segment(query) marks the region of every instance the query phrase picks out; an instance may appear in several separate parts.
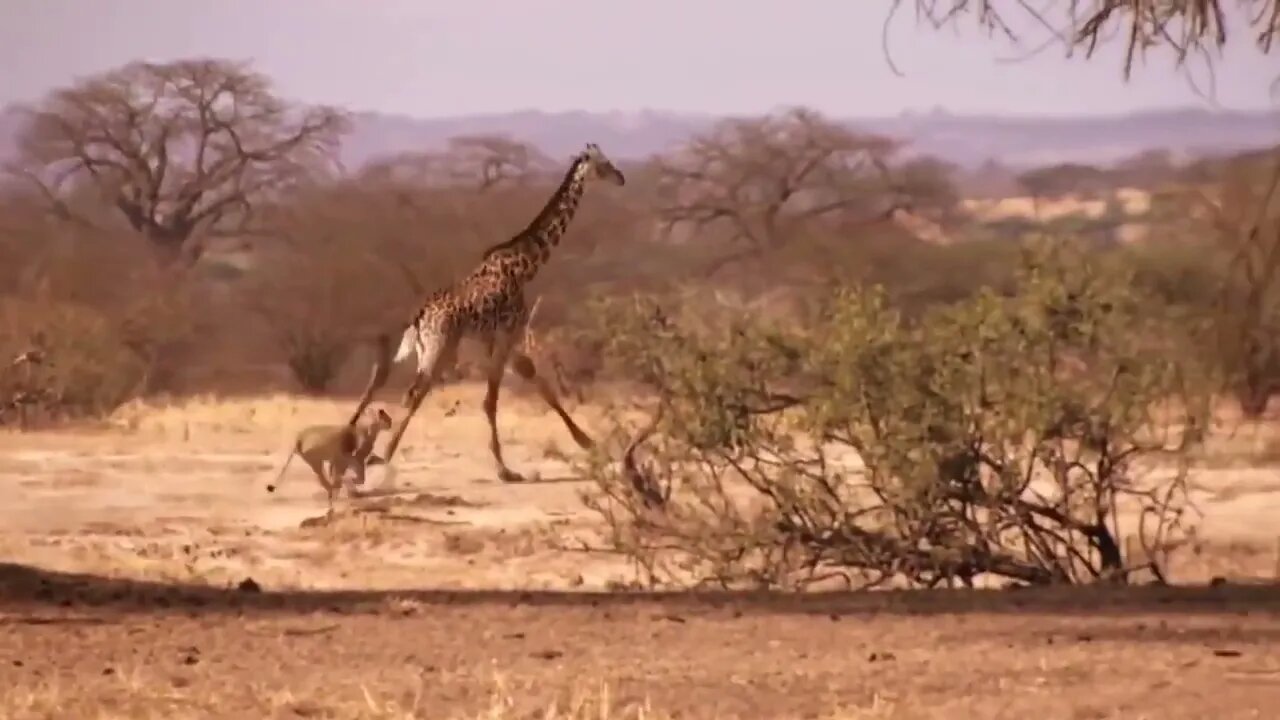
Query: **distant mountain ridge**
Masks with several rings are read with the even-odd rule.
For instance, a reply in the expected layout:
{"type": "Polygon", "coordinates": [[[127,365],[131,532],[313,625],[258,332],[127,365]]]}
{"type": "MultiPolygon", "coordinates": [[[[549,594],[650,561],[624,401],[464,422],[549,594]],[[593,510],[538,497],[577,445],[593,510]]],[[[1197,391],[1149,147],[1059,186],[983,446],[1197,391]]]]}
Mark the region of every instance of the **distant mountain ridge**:
{"type": "MultiPolygon", "coordinates": [[[[990,159],[1020,167],[1064,162],[1110,163],[1145,150],[1160,148],[1190,154],[1234,152],[1280,144],[1280,111],[1213,111],[1198,109],[1168,109],[1109,116],[1041,116],[960,115],[939,111],[860,119],[833,118],[852,127],[908,140],[912,151],[933,155],[972,169],[990,159]]],[[[622,112],[546,112],[529,110],[492,114],[426,118],[370,112],[353,113],[353,131],[343,140],[342,161],[351,170],[376,157],[407,151],[440,149],[450,137],[468,134],[504,134],[533,144],[554,158],[568,156],[589,141],[599,143],[614,158],[638,159],[672,149],[692,135],[705,130],[723,117],[714,115],[658,111],[622,112]]],[[[21,119],[17,111],[0,109],[0,159],[11,159],[21,119]]]]}
{"type": "MultiPolygon", "coordinates": [[[[834,118],[852,127],[908,140],[913,151],[933,155],[972,169],[992,158],[1006,165],[1029,166],[1061,162],[1110,163],[1149,149],[1164,148],[1187,154],[1232,152],[1280,144],[1280,111],[1211,111],[1196,109],[1171,109],[1112,116],[1044,117],[952,114],[937,112],[859,119],[834,118]]],[[[455,135],[501,133],[532,143],[554,158],[571,154],[588,141],[597,142],[615,157],[637,159],[672,149],[694,134],[705,130],[724,117],[656,111],[617,113],[519,111],[508,113],[438,118],[416,118],[365,112],[355,115],[355,128],[344,144],[343,161],[353,168],[375,156],[415,149],[437,149],[455,135]]]]}

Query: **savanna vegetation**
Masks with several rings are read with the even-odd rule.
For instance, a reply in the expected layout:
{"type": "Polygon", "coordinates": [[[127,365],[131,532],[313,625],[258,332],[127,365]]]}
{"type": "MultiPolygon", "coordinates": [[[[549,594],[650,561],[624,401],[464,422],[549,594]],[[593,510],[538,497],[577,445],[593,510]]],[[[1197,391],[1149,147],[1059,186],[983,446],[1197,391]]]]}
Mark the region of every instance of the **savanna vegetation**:
{"type": "MultiPolygon", "coordinates": [[[[803,108],[764,117],[724,121],[666,156],[628,162],[626,188],[593,189],[551,265],[535,281],[537,353],[563,388],[620,409],[611,439],[585,468],[597,485],[586,501],[610,523],[612,547],[633,557],[652,581],[799,586],[834,577],[850,584],[969,582],[984,575],[1033,584],[1164,577],[1162,560],[1184,533],[1187,455],[1206,430],[1210,398],[1229,394],[1248,414],[1261,414],[1280,383],[1280,205],[1275,151],[1179,163],[1156,151],[1106,168],[1069,165],[1024,170],[1010,179],[1033,201],[1113,197],[1119,188],[1143,188],[1152,204],[1138,219],[1111,199],[1102,214],[994,223],[965,204],[964,173],[891,137],[866,134],[803,108]],[[1137,221],[1146,229],[1141,242],[1120,242],[1119,227],[1137,221]]],[[[366,340],[406,319],[423,293],[458,276],[489,246],[525,226],[557,181],[563,163],[514,138],[458,136],[445,149],[403,154],[345,170],[332,162],[349,120],[342,110],[291,105],[250,67],[214,59],[125,66],[56,91],[30,110],[0,196],[0,353],[15,360],[0,376],[3,422],[40,424],[104,414],[133,397],[196,392],[254,393],[287,387],[316,395],[349,393],[363,376],[366,340]]]]}

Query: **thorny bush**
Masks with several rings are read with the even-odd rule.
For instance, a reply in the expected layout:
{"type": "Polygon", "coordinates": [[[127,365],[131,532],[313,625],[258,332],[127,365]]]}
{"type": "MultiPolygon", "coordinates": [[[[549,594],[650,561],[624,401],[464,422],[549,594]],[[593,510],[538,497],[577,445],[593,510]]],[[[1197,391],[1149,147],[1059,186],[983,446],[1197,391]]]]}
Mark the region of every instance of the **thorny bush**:
{"type": "Polygon", "coordinates": [[[649,583],[800,588],[830,577],[863,587],[892,583],[924,586],[995,577],[1031,584],[1124,581],[1144,567],[1162,581],[1169,552],[1190,527],[1185,462],[1208,414],[1205,381],[1185,357],[1172,321],[1134,290],[1124,266],[1070,244],[1029,244],[1010,294],[987,291],[909,319],[890,307],[880,287],[836,292],[821,320],[803,330],[750,319],[710,323],[646,300],[606,303],[599,314],[608,356],[645,385],[657,405],[634,440],[621,419],[585,469],[597,484],[582,500],[608,522],[610,548],[632,558],[649,583]],[[1141,561],[1126,556],[1128,536],[1140,539],[1141,561]],[[624,442],[628,447],[620,467],[610,462],[624,442]]]}

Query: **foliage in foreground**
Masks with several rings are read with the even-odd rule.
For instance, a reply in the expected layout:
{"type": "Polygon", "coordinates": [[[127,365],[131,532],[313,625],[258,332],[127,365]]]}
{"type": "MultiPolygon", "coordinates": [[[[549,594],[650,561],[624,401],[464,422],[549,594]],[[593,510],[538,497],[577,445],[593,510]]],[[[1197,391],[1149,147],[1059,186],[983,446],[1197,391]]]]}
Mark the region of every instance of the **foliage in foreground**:
{"type": "Polygon", "coordinates": [[[1031,584],[1124,581],[1136,565],[1126,554],[1126,536],[1140,538],[1142,564],[1160,578],[1167,552],[1189,526],[1184,459],[1207,418],[1206,382],[1187,360],[1174,326],[1136,291],[1122,266],[1069,245],[1045,244],[1029,249],[1009,296],[987,291],[953,305],[934,307],[911,321],[889,306],[880,288],[844,290],[833,297],[821,323],[804,331],[746,320],[702,325],[649,301],[607,304],[602,312],[609,355],[644,382],[658,402],[619,468],[609,463],[626,433],[619,422],[610,445],[585,468],[597,485],[583,500],[608,521],[613,548],[632,557],[651,582],[795,587],[835,576],[864,587],[893,581],[926,586],[988,574],[1031,584]]]}

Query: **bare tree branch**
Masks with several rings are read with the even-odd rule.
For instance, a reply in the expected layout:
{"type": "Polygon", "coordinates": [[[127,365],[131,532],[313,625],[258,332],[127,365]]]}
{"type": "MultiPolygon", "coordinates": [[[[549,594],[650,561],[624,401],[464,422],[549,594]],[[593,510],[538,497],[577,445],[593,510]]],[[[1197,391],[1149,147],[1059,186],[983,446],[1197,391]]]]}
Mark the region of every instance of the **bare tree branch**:
{"type": "MultiPolygon", "coordinates": [[[[929,159],[914,159],[894,167],[889,163],[901,145],[890,138],[859,133],[827,120],[812,110],[800,108],[775,116],[725,121],[705,134],[693,138],[679,153],[656,161],[658,180],[658,217],[665,232],[683,225],[699,229],[718,226],[726,230],[731,240],[745,247],[729,256],[736,259],[780,246],[792,239],[810,223],[825,222],[848,228],[892,219],[896,211],[916,207],[946,207],[957,200],[946,165],[929,159]]],[[[712,265],[715,269],[732,260],[727,258],[712,265]]]]}
{"type": "Polygon", "coordinates": [[[27,109],[28,123],[18,138],[21,161],[10,171],[38,187],[58,215],[71,215],[63,199],[70,182],[86,182],[167,260],[189,265],[200,258],[205,236],[238,232],[247,224],[256,200],[290,186],[306,173],[330,161],[347,119],[332,108],[293,109],[271,93],[269,80],[238,63],[220,60],[194,59],[163,64],[136,62],[53,92],[34,109],[27,109]]]}
{"type": "MultiPolygon", "coordinates": [[[[1173,52],[1175,65],[1182,66],[1193,56],[1208,57],[1224,48],[1228,39],[1227,0],[1053,0],[1036,6],[1027,0],[914,0],[917,18],[936,28],[957,24],[965,16],[975,19],[980,28],[1019,44],[1032,34],[1047,33],[1048,39],[1039,43],[1036,52],[1055,42],[1069,50],[1083,49],[1087,59],[1112,36],[1121,36],[1124,44],[1123,75],[1129,80],[1136,62],[1151,48],[1164,48],[1173,52]]],[[[1244,22],[1253,33],[1256,46],[1264,53],[1270,53],[1280,29],[1280,0],[1237,0],[1244,22]]],[[[893,0],[889,20],[894,16],[904,0],[893,0]]]]}
{"type": "Polygon", "coordinates": [[[819,215],[842,202],[854,202],[850,194],[819,182],[817,169],[824,164],[831,166],[865,164],[867,154],[890,151],[892,144],[879,138],[859,138],[851,134],[838,138],[817,137],[812,117],[803,111],[796,111],[784,117],[726,121],[706,135],[695,137],[677,156],[660,160],[660,218],[669,226],[687,222],[699,227],[726,220],[735,238],[751,245],[769,245],[781,242],[779,222],[784,216],[808,217],[819,215]],[[809,207],[794,207],[807,198],[809,207]]]}

